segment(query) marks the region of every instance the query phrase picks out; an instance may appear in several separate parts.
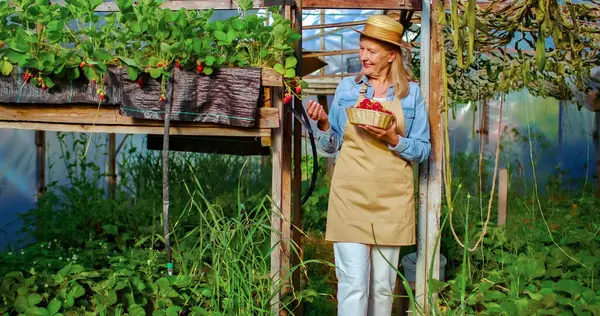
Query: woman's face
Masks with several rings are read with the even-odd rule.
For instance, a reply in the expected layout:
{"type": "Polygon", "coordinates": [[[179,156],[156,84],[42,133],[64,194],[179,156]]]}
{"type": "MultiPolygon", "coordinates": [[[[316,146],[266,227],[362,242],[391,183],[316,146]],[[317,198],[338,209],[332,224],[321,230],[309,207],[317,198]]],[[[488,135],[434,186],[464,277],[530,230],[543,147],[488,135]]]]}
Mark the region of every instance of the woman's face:
{"type": "Polygon", "coordinates": [[[361,36],[359,52],[359,57],[362,63],[363,73],[368,76],[379,75],[385,73],[386,68],[390,68],[390,64],[396,57],[394,51],[391,47],[383,43],[365,36],[361,36]]]}

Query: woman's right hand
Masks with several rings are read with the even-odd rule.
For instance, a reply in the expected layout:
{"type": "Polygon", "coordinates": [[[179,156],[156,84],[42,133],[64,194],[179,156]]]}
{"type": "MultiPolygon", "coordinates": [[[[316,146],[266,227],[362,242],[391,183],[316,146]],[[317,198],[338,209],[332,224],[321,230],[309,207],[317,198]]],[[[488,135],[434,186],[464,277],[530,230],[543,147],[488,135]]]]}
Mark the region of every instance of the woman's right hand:
{"type": "Polygon", "coordinates": [[[327,114],[323,108],[323,106],[314,100],[310,100],[308,104],[307,111],[308,116],[313,120],[318,122],[318,127],[321,131],[325,131],[329,130],[330,126],[327,114]]]}

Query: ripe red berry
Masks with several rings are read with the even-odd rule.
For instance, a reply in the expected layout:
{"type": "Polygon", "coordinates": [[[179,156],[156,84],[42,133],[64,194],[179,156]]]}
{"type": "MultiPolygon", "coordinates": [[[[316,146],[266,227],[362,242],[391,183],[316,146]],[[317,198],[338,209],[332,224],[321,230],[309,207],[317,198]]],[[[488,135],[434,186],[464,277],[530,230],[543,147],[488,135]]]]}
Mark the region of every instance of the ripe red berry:
{"type": "Polygon", "coordinates": [[[41,88],[44,92],[45,91],[47,90],[47,87],[43,82],[41,88]]]}
{"type": "Polygon", "coordinates": [[[301,94],[302,90],[301,86],[296,86],[295,90],[296,94],[301,94]]]}
{"type": "Polygon", "coordinates": [[[141,89],[142,87],[143,89],[143,80],[140,78],[137,79],[137,83],[141,89]]]}
{"type": "Polygon", "coordinates": [[[86,62],[81,62],[79,66],[80,68],[84,68],[86,64],[84,63],[86,62]]]}
{"type": "Polygon", "coordinates": [[[105,97],[105,95],[104,94],[100,94],[99,97],[100,101],[104,101],[105,97]]]}
{"type": "Polygon", "coordinates": [[[163,102],[167,99],[166,98],[164,94],[160,96],[159,100],[162,102],[163,102]]]}
{"type": "Polygon", "coordinates": [[[289,104],[292,100],[292,96],[290,94],[286,94],[283,101],[285,105],[286,104],[289,104]]]}
{"type": "Polygon", "coordinates": [[[181,68],[179,60],[177,60],[175,61],[175,65],[178,69],[182,69],[181,68]]]}
{"type": "Polygon", "coordinates": [[[27,82],[31,75],[30,74],[26,72],[23,76],[23,81],[26,82],[27,82]]]}
{"type": "Polygon", "coordinates": [[[161,63],[159,63],[158,62],[157,67],[159,67],[159,68],[163,66],[163,64],[161,63]]]}
{"type": "Polygon", "coordinates": [[[197,65],[196,69],[197,73],[201,73],[203,71],[203,67],[200,63],[199,65],[197,65]]]}

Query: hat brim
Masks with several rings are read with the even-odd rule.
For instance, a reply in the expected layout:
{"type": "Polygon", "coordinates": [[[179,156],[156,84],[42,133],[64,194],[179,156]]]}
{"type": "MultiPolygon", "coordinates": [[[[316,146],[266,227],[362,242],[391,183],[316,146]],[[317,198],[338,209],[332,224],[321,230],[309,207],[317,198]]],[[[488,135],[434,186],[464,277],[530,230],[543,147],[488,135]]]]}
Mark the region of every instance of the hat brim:
{"type": "Polygon", "coordinates": [[[376,34],[374,34],[367,32],[351,27],[352,30],[370,38],[383,42],[389,43],[399,47],[401,48],[410,49],[410,47],[404,42],[397,42],[395,41],[378,38],[376,34]]]}

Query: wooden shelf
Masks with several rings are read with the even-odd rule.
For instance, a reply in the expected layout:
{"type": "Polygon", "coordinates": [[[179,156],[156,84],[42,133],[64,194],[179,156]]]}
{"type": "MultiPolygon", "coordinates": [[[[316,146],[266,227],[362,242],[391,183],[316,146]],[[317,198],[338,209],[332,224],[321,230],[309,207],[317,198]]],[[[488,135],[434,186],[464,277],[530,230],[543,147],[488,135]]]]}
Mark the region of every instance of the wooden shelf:
{"type": "Polygon", "coordinates": [[[401,9],[406,10],[421,11],[421,1],[417,0],[374,0],[368,1],[346,0],[302,0],[302,9],[377,9],[399,10],[401,9]]]}
{"type": "MultiPolygon", "coordinates": [[[[94,105],[54,105],[0,104],[0,128],[74,132],[94,132],[117,133],[146,134],[164,134],[163,121],[137,119],[121,115],[117,106],[103,106],[99,108],[94,105]]],[[[176,135],[236,136],[257,137],[268,137],[271,133],[271,129],[278,128],[280,124],[279,117],[279,110],[275,108],[260,108],[257,129],[238,128],[213,124],[208,124],[189,122],[171,122],[170,134],[176,135]]]]}

